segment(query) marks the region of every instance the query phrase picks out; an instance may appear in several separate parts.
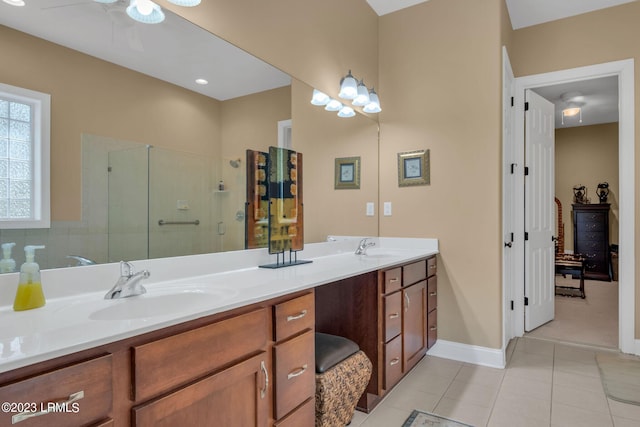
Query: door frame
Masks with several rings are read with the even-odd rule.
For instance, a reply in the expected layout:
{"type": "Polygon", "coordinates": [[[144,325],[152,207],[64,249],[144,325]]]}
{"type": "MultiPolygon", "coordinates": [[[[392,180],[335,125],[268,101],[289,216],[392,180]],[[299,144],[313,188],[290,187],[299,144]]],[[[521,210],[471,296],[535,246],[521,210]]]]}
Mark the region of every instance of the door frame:
{"type": "MultiPolygon", "coordinates": [[[[636,346],[635,332],[635,172],[634,123],[635,119],[634,102],[634,59],[623,60],[515,78],[515,94],[514,98],[515,118],[515,128],[512,137],[504,140],[502,144],[514,144],[518,164],[524,165],[524,100],[525,90],[543,86],[590,79],[614,75],[618,76],[619,116],[619,230],[619,320],[619,349],[625,353],[640,354],[640,346],[636,346]],[[634,177],[631,179],[623,179],[623,177],[634,177]]],[[[513,315],[504,317],[505,321],[510,317],[513,325],[505,325],[503,331],[512,330],[515,336],[524,336],[524,264],[516,263],[514,267],[516,280],[512,283],[503,283],[503,289],[510,287],[510,292],[504,292],[505,297],[510,294],[514,302],[513,315]]],[[[524,222],[517,219],[524,218],[525,208],[523,203],[517,207],[514,233],[518,240],[524,239],[524,222]]],[[[511,301],[505,299],[503,310],[510,309],[511,301]]],[[[522,191],[524,195],[524,180],[521,180],[522,191]]],[[[505,334],[505,347],[508,340],[505,334]]]]}

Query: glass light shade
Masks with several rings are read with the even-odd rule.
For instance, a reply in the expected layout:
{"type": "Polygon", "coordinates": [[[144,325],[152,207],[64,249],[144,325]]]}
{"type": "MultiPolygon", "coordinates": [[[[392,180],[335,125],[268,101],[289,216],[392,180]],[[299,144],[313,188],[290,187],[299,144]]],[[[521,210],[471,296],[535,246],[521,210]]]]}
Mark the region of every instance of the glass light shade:
{"type": "Polygon", "coordinates": [[[207,85],[208,83],[207,79],[199,78],[195,80],[195,84],[196,83],[200,85],[207,85]]]}
{"type": "Polygon", "coordinates": [[[171,3],[179,6],[190,7],[196,6],[200,4],[202,0],[167,0],[171,3]]]}
{"type": "Polygon", "coordinates": [[[166,18],[160,6],[149,0],[131,0],[129,5],[126,10],[127,14],[133,19],[139,22],[149,24],[161,23],[166,18]]]}
{"type": "Polygon", "coordinates": [[[377,113],[381,112],[381,109],[379,99],[376,93],[372,88],[369,94],[370,101],[368,104],[364,106],[363,111],[367,113],[377,113]]]}
{"type": "Polygon", "coordinates": [[[332,99],[326,104],[325,109],[327,111],[339,111],[343,106],[341,102],[335,99],[332,99]]]}
{"type": "Polygon", "coordinates": [[[339,111],[337,115],[338,115],[338,117],[346,118],[355,116],[356,113],[355,113],[354,109],[348,106],[343,106],[339,111]]]}
{"type": "Polygon", "coordinates": [[[357,95],[353,101],[352,103],[354,106],[358,106],[361,107],[367,105],[370,101],[369,92],[367,88],[361,80],[357,88],[357,95]]]}
{"type": "Polygon", "coordinates": [[[25,6],[25,1],[23,0],[2,0],[6,3],[12,6],[25,6]]]}
{"type": "Polygon", "coordinates": [[[119,0],[94,0],[94,2],[96,2],[104,4],[110,4],[115,3],[119,0]]]}
{"type": "Polygon", "coordinates": [[[328,104],[330,100],[330,97],[326,94],[316,89],[314,89],[311,101],[311,104],[318,106],[323,106],[328,104]]]}
{"type": "Polygon", "coordinates": [[[341,81],[340,88],[339,97],[344,99],[353,100],[357,95],[357,83],[356,79],[352,75],[350,69],[348,73],[341,81]]]}
{"type": "Polygon", "coordinates": [[[570,117],[575,116],[579,114],[581,109],[580,107],[571,107],[563,110],[562,113],[565,116],[570,117]]]}

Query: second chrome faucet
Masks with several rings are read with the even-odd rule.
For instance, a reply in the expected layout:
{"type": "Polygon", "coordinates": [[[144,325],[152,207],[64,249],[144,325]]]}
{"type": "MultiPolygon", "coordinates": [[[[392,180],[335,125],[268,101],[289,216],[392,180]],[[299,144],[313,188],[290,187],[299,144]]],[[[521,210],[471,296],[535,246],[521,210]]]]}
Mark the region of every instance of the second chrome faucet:
{"type": "Polygon", "coordinates": [[[119,279],[110,291],[105,295],[104,299],[116,299],[139,295],[146,293],[146,290],[140,282],[150,276],[150,272],[146,269],[136,273],[133,264],[121,260],[120,265],[121,274],[119,279]]]}

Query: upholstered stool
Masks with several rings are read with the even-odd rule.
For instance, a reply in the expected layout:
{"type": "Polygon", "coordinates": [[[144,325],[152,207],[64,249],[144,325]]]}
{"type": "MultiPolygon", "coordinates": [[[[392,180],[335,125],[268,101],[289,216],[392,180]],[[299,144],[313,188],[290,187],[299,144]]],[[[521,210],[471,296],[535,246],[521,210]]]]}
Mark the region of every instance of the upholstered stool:
{"type": "Polygon", "coordinates": [[[368,385],[372,370],[372,365],[365,353],[360,350],[357,344],[352,341],[342,337],[321,333],[315,333],[316,385],[315,401],[316,415],[315,427],[341,427],[349,424],[353,416],[358,401],[368,385]]]}

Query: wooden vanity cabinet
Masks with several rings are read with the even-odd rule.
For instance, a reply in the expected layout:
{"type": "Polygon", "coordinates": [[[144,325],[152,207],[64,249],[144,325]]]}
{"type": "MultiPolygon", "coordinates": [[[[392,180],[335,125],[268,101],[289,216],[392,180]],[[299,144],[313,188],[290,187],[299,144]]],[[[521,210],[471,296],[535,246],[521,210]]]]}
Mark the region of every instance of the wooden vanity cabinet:
{"type": "Polygon", "coordinates": [[[98,357],[64,366],[14,382],[0,386],[0,401],[15,405],[14,409],[9,407],[0,412],[0,426],[18,425],[28,427],[110,425],[109,415],[112,408],[113,393],[112,386],[112,356],[107,354],[98,357]]]}
{"type": "Polygon", "coordinates": [[[261,308],[254,311],[161,339],[132,347],[134,401],[146,401],[133,408],[133,423],[136,427],[173,426],[177,425],[190,426],[208,425],[213,419],[220,425],[267,426],[269,417],[268,378],[270,369],[267,354],[267,342],[270,335],[269,308],[261,308]],[[150,401],[146,400],[158,395],[150,401]]]}
{"type": "Polygon", "coordinates": [[[312,417],[308,420],[309,404],[314,402],[315,388],[315,301],[313,292],[274,306],[274,343],[273,348],[274,370],[274,417],[276,426],[296,425],[292,420],[307,418],[306,422],[298,425],[312,425],[315,418],[315,408],[312,417]]]}

